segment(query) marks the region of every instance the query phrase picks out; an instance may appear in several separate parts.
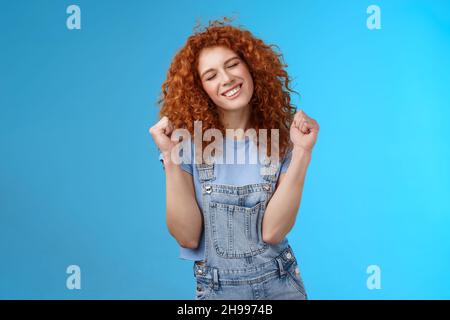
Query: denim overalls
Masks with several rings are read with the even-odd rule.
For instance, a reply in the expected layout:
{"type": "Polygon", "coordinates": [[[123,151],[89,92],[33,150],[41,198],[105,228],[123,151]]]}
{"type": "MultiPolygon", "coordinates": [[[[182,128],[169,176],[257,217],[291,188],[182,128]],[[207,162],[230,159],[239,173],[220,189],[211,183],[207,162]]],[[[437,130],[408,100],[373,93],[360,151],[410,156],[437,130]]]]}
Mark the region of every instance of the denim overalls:
{"type": "Polygon", "coordinates": [[[201,262],[195,262],[193,269],[196,280],[196,300],[223,299],[240,299],[244,300],[265,299],[305,300],[307,296],[294,253],[289,245],[281,243],[274,245],[270,245],[262,241],[262,220],[268,202],[273,194],[277,177],[278,165],[274,166],[269,163],[262,166],[261,176],[266,182],[239,186],[214,184],[214,164],[196,164],[202,188],[202,193],[205,241],[205,259],[201,262]]]}

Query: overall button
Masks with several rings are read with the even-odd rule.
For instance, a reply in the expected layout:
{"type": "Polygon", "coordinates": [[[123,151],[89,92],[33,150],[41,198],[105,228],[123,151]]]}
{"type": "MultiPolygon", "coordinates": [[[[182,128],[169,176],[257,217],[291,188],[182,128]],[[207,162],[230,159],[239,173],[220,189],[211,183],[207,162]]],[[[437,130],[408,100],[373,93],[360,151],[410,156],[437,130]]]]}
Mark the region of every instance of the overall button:
{"type": "Polygon", "coordinates": [[[205,186],[205,190],[207,194],[208,192],[208,194],[212,192],[212,188],[209,184],[208,186],[205,186]]]}
{"type": "Polygon", "coordinates": [[[200,269],[198,269],[197,272],[198,274],[202,274],[204,272],[200,269]]]}
{"type": "Polygon", "coordinates": [[[292,256],[290,252],[287,252],[286,255],[285,255],[288,260],[291,260],[292,258],[292,256]]]}

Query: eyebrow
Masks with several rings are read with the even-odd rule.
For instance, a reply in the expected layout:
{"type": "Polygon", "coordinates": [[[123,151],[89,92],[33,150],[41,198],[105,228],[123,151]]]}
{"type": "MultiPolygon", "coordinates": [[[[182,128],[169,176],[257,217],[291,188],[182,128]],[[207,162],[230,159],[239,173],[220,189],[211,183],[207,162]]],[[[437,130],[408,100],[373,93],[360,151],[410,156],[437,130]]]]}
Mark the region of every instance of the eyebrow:
{"type": "MultiPolygon", "coordinates": [[[[225,61],[224,64],[225,65],[232,60],[237,59],[241,59],[237,56],[234,56],[230,58],[225,61]]],[[[204,78],[203,77],[206,73],[216,70],[212,68],[211,68],[205,71],[201,74],[200,78],[204,78]]]]}

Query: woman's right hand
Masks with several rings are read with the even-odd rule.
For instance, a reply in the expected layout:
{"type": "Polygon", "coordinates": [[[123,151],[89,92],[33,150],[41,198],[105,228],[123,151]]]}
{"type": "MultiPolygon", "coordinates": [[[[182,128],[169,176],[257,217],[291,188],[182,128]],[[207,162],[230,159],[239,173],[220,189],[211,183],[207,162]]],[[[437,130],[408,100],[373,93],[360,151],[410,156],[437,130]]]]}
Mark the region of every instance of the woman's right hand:
{"type": "Polygon", "coordinates": [[[149,131],[158,148],[164,157],[170,157],[171,150],[176,144],[176,142],[171,140],[170,136],[174,128],[171,122],[166,115],[164,116],[154,125],[149,129],[149,131]]]}

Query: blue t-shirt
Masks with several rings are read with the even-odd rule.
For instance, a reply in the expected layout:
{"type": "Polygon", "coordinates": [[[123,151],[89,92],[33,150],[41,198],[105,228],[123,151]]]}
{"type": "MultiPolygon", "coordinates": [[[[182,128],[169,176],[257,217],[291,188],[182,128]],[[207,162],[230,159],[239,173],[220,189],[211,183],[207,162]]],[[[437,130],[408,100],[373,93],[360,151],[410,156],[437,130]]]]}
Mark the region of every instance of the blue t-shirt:
{"type": "MultiPolygon", "coordinates": [[[[234,141],[234,146],[232,141],[224,137],[224,157],[226,157],[227,151],[234,147],[234,153],[235,164],[215,163],[214,168],[214,174],[216,178],[213,183],[240,186],[259,183],[268,183],[261,177],[260,170],[260,165],[256,162],[251,160],[249,151],[255,152],[254,143],[249,139],[234,141]],[[245,148],[245,157],[244,161],[237,162],[238,156],[244,154],[243,148],[245,148]],[[241,165],[240,162],[246,162],[241,165]]],[[[194,162],[195,147],[191,142],[191,152],[190,163],[182,162],[180,165],[182,169],[192,175],[193,179],[197,203],[202,212],[202,195],[201,184],[198,177],[198,172],[194,162]]],[[[203,230],[199,244],[196,249],[185,248],[180,246],[180,253],[179,258],[188,260],[199,261],[204,259],[205,242],[203,230]]],[[[287,171],[291,159],[292,153],[288,152],[282,161],[280,169],[277,175],[279,178],[279,174],[287,171]]],[[[160,153],[159,159],[162,163],[162,154],[160,153]]],[[[281,242],[287,245],[287,240],[285,239],[281,242]]],[[[276,183],[273,183],[273,188],[275,188],[276,183]]]]}

